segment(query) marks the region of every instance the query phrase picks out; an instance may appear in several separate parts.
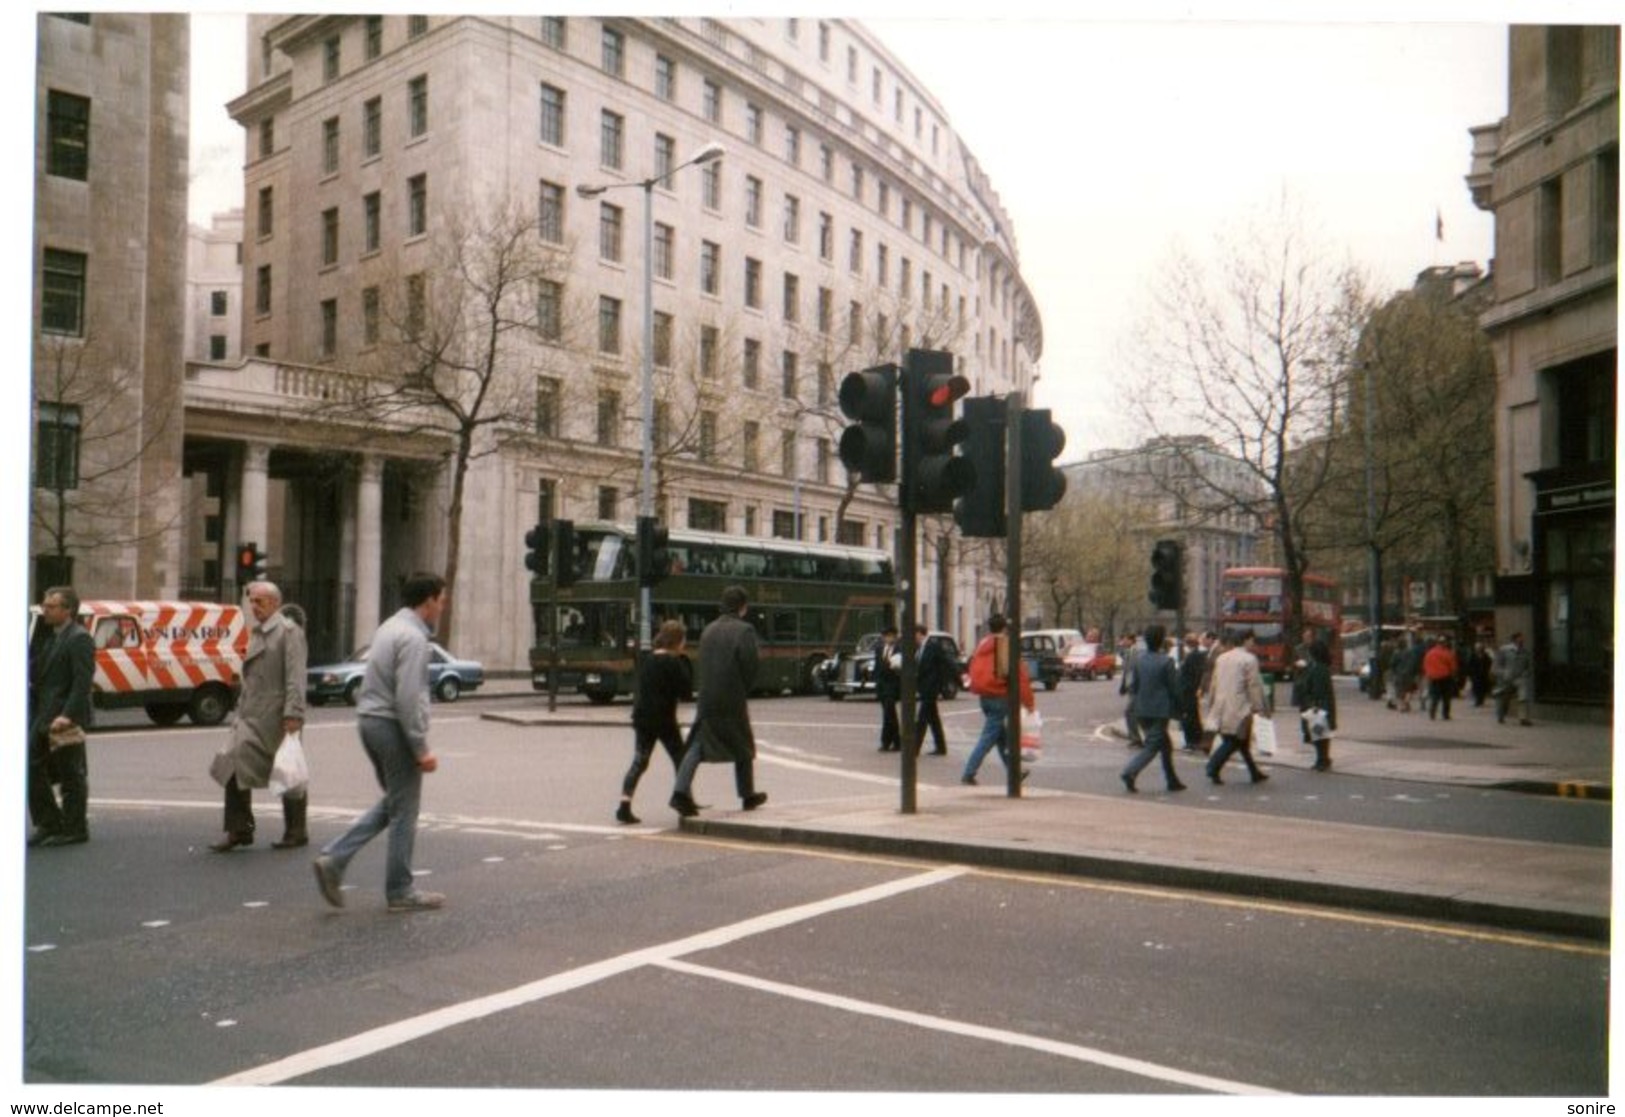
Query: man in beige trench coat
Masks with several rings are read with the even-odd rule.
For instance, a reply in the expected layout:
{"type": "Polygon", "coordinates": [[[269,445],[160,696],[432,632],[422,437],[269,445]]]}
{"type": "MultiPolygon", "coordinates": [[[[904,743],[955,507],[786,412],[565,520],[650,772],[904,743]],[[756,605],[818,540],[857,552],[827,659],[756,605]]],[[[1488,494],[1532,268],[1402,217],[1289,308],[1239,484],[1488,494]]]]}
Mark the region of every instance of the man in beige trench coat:
{"type": "MultiPolygon", "coordinates": [[[[253,843],[255,826],[250,789],[267,787],[275,753],[285,735],[301,730],[305,709],[307,646],[303,630],[280,611],[283,596],[275,584],[259,580],[248,587],[249,609],[255,620],[243,666],[243,679],[227,746],[222,755],[230,760],[229,774],[224,781],[224,835],[209,849],[222,853],[253,843]]],[[[307,844],[305,792],[284,797],[285,834],[273,848],[296,848],[307,844]]]]}

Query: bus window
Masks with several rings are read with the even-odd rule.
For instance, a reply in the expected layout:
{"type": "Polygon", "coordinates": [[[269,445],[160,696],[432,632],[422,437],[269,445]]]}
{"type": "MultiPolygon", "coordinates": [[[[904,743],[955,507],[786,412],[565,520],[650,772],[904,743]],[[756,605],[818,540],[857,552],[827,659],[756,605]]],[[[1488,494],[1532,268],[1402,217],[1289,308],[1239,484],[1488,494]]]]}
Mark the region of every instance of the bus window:
{"type": "Polygon", "coordinates": [[[797,610],[778,608],[768,614],[768,639],[773,642],[796,642],[798,638],[797,610]]]}
{"type": "Polygon", "coordinates": [[[628,604],[619,602],[597,602],[559,609],[561,644],[578,647],[622,648],[628,639],[630,612],[628,604]]]}

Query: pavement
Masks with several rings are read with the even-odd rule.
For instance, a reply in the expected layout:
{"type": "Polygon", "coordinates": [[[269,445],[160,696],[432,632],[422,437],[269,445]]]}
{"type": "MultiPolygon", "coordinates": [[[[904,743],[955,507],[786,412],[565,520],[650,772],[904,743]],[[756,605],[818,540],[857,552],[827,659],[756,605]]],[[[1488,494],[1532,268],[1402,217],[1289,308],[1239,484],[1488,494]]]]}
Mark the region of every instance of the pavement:
{"type": "MultiPolygon", "coordinates": [[[[1204,890],[1268,900],[1335,906],[1414,918],[1608,941],[1611,923],[1612,849],[1366,826],[1216,810],[1169,811],[1179,798],[1164,791],[1154,764],[1140,778],[1141,795],[1045,790],[1040,774],[1012,797],[997,762],[983,768],[981,787],[917,785],[914,811],[904,814],[899,790],[806,802],[771,802],[755,813],[717,808],[680,824],[686,833],[1022,871],[1059,873],[1149,887],[1204,890]]],[[[1611,801],[1612,725],[1553,721],[1497,724],[1492,709],[1458,701],[1450,722],[1389,710],[1348,688],[1339,690],[1339,724],[1328,781],[1361,776],[1611,801]]],[[[627,725],[625,704],[597,708],[563,696],[552,714],[539,694],[537,704],[489,711],[484,717],[533,725],[627,725]]],[[[1263,763],[1272,768],[1309,768],[1314,755],[1298,742],[1295,712],[1281,710],[1275,718],[1282,749],[1263,763]]],[[[1179,764],[1194,795],[1208,786],[1192,762],[1179,764]]],[[[1246,776],[1238,757],[1225,772],[1245,795],[1246,776]]],[[[492,686],[492,695],[528,690],[528,680],[492,686]]],[[[1576,809],[1606,810],[1607,803],[1576,804],[1576,809]]]]}

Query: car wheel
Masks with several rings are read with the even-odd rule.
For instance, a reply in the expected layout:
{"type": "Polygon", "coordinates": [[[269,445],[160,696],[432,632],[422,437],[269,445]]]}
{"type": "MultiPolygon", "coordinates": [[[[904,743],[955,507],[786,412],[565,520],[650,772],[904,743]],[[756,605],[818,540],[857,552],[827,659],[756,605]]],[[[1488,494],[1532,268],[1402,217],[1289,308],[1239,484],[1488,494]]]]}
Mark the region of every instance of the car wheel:
{"type": "Polygon", "coordinates": [[[232,708],[232,695],[224,686],[211,685],[202,687],[195,691],[187,710],[190,720],[195,724],[202,726],[216,726],[223,722],[232,708]]]}
{"type": "Polygon", "coordinates": [[[615,692],[611,691],[588,691],[586,696],[591,704],[598,705],[607,705],[614,701],[615,696],[615,692]]]}
{"type": "Polygon", "coordinates": [[[356,678],[347,683],[343,691],[343,699],[346,704],[353,707],[358,703],[359,690],[361,689],[362,682],[362,678],[356,678]]]}
{"type": "Polygon", "coordinates": [[[436,696],[443,702],[455,702],[460,695],[461,687],[459,677],[449,674],[444,676],[436,686],[436,696]]]}

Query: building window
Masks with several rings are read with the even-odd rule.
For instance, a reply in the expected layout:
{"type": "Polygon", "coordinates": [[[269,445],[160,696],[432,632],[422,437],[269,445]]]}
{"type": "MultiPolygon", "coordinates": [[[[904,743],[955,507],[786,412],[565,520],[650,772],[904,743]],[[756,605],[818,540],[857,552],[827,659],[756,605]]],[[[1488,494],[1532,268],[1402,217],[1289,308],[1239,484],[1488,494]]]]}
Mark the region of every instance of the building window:
{"type": "Polygon", "coordinates": [[[1541,183],[1538,189],[1538,204],[1536,228],[1536,256],[1537,282],[1544,286],[1558,282],[1563,277],[1563,195],[1561,178],[1553,178],[1541,183]]]}
{"type": "Polygon", "coordinates": [[[381,244],[381,193],[372,191],[363,197],[364,220],[363,225],[363,254],[369,254],[379,251],[381,244]]]}
{"type": "Polygon", "coordinates": [[[821,176],[826,183],[833,184],[835,176],[835,159],[833,150],[828,144],[820,144],[820,166],[821,176]]]}
{"type": "Polygon", "coordinates": [[[834,294],[832,290],[822,286],[818,288],[817,299],[817,328],[820,333],[826,335],[831,334],[833,327],[833,302],[834,294]]]}
{"type": "Polygon", "coordinates": [[[760,433],[759,423],[753,420],[746,420],[742,427],[742,465],[745,470],[753,473],[759,471],[760,433]]]}
{"type": "Polygon", "coordinates": [[[657,54],[655,72],[655,93],[660,99],[670,102],[677,100],[677,70],[675,61],[663,54],[657,54]]]}
{"type": "Polygon", "coordinates": [[[566,33],[566,22],[564,18],[559,16],[543,16],[541,20],[541,38],[545,45],[558,50],[564,50],[567,42],[566,33]]]}
{"type": "Polygon", "coordinates": [[[428,17],[423,15],[410,15],[408,19],[408,39],[414,39],[426,33],[428,29],[428,17]]]}
{"type": "Polygon", "coordinates": [[[600,486],[598,490],[598,508],[597,513],[600,520],[614,521],[618,517],[619,494],[618,488],[611,486],[600,486]]]}
{"type": "Polygon", "coordinates": [[[339,171],[340,157],[339,119],[335,117],[322,121],[322,172],[327,175],[335,174],[339,171]]]}
{"type": "Polygon", "coordinates": [[[552,244],[562,244],[564,240],[564,221],[565,191],[561,185],[543,180],[539,184],[539,209],[538,228],[541,241],[552,244]]]}
{"type": "Polygon", "coordinates": [[[820,258],[826,261],[833,261],[833,216],[826,212],[820,212],[819,219],[818,249],[820,258]]]}
{"type": "Polygon", "coordinates": [[[621,347],[621,300],[601,295],[599,302],[599,313],[598,348],[601,353],[610,354],[619,354],[621,347]]]}
{"type": "Polygon", "coordinates": [[[714,296],[720,293],[720,245],[704,240],[701,247],[701,259],[700,282],[702,292],[714,296]]]}
{"type": "Polygon", "coordinates": [[[268,238],[273,234],[274,226],[273,187],[267,186],[261,188],[258,193],[257,218],[257,235],[262,240],[268,238]]]}
{"type": "Polygon", "coordinates": [[[703,115],[709,123],[720,124],[722,120],[722,89],[718,83],[710,79],[705,79],[703,86],[703,115]]]}
{"type": "Polygon", "coordinates": [[[799,322],[799,278],[793,274],[785,273],[783,280],[783,317],[786,322],[795,323],[799,322]]]}
{"type": "Polygon", "coordinates": [[[330,359],[336,354],[338,320],[337,299],[327,299],[320,302],[320,334],[319,353],[322,358],[330,359]]]}
{"type": "Polygon", "coordinates": [[[744,387],[748,389],[757,389],[760,385],[760,370],[761,344],[759,340],[751,338],[746,338],[743,344],[742,369],[742,382],[744,387]]]}
{"type": "Polygon", "coordinates": [[[701,378],[709,380],[717,378],[718,372],[718,360],[719,330],[714,326],[706,325],[701,327],[699,341],[699,370],[701,378]]]}
{"type": "Polygon", "coordinates": [[[653,259],[652,263],[654,276],[670,281],[674,276],[674,246],[675,232],[672,226],[662,223],[655,223],[652,238],[653,259]]]}
{"type": "Polygon", "coordinates": [[[625,38],[621,32],[607,27],[603,29],[602,39],[601,62],[603,71],[615,77],[624,77],[625,57],[625,38]]]}
{"type": "Polygon", "coordinates": [[[881,289],[887,286],[889,279],[889,250],[886,244],[876,244],[876,282],[881,289]]]}
{"type": "Polygon", "coordinates": [[[34,483],[36,487],[57,491],[76,489],[79,481],[80,427],[82,422],[78,406],[40,402],[38,414],[34,483]]]}
{"type": "Polygon", "coordinates": [[[834,378],[833,366],[827,361],[820,361],[817,368],[817,405],[821,407],[827,406],[835,402],[837,396],[834,378]]]}
{"type": "Polygon", "coordinates": [[[746,110],[746,139],[751,145],[761,147],[763,134],[763,122],[762,109],[754,103],[747,103],[746,110]]]}
{"type": "Polygon", "coordinates": [[[422,273],[414,273],[406,277],[406,312],[405,331],[408,338],[414,341],[423,335],[427,319],[427,277],[422,273]]]}
{"type": "Polygon", "coordinates": [[[798,399],[799,378],[798,357],[794,351],[786,350],[782,352],[782,396],[787,399],[798,399]]]}
{"type": "Polygon", "coordinates": [[[699,415],[699,435],[698,458],[703,462],[715,462],[717,455],[718,427],[718,417],[716,411],[704,410],[699,415]]]}
{"type": "Polygon", "coordinates": [[[260,315],[269,315],[272,311],[272,270],[270,264],[259,265],[256,271],[256,280],[255,303],[256,313],[260,315]]]}
{"type": "Polygon", "coordinates": [[[361,293],[362,317],[362,339],[364,347],[371,347],[378,343],[380,335],[381,307],[379,287],[370,286],[363,289],[361,293]]]}
{"type": "Polygon", "coordinates": [[[863,166],[854,163],[852,167],[851,182],[851,189],[852,197],[861,203],[864,196],[865,175],[863,166]]]}
{"type": "Polygon", "coordinates": [[[888,182],[877,177],[877,213],[884,218],[888,215],[890,200],[890,186],[888,182]]]}
{"type": "Polygon", "coordinates": [[[550,438],[559,438],[560,428],[561,381],[556,378],[548,377],[538,377],[536,383],[535,406],[535,433],[540,436],[550,438]]]}
{"type": "Polygon", "coordinates": [[[600,444],[606,446],[615,446],[619,444],[619,432],[621,416],[621,406],[619,393],[609,389],[601,389],[598,394],[597,415],[597,439],[600,444]]]}
{"type": "Polygon", "coordinates": [[[912,264],[909,258],[901,257],[898,278],[898,293],[901,298],[907,299],[912,281],[912,264]]]}
{"type": "Polygon", "coordinates": [[[747,257],[745,261],[744,282],[744,303],[748,308],[761,309],[761,283],[762,273],[760,261],[747,257]]]}
{"type": "Polygon", "coordinates": [[[882,100],[883,84],[883,76],[880,67],[872,67],[872,98],[875,104],[880,104],[882,100]]]}
{"type": "Polygon", "coordinates": [[[676,168],[676,141],[670,136],[657,133],[655,137],[654,162],[653,179],[662,180],[662,185],[669,185],[663,181],[671,176],[676,168]]]}
{"type": "Polygon", "coordinates": [[[668,447],[670,439],[670,409],[666,400],[655,400],[652,412],[652,427],[651,440],[654,449],[663,451],[668,447]]]}
{"type": "Polygon", "coordinates": [[[702,195],[702,203],[705,208],[714,211],[719,211],[721,207],[721,175],[720,168],[716,161],[702,166],[701,171],[702,195]]]}
{"type": "Polygon", "coordinates": [[[382,101],[380,97],[373,97],[363,102],[363,125],[362,138],[364,159],[374,158],[380,155],[382,134],[381,125],[381,107],[382,101]]]}
{"type": "MultiPolygon", "coordinates": [[[[726,531],[726,523],[727,507],[726,503],[691,497],[688,508],[688,525],[690,529],[720,533],[726,531]]],[[[712,425],[714,434],[714,414],[712,425]]]]}
{"type": "Polygon", "coordinates": [[[408,236],[419,236],[426,233],[427,225],[427,174],[419,174],[408,179],[408,236]]]}
{"type": "Polygon", "coordinates": [[[557,280],[542,279],[538,281],[537,296],[537,326],[540,337],[545,341],[556,342],[562,340],[563,298],[563,284],[557,280]]]}
{"type": "Polygon", "coordinates": [[[847,51],[847,81],[851,84],[856,84],[858,80],[858,53],[855,47],[848,46],[847,51]]]}
{"type": "Polygon", "coordinates": [[[849,270],[854,274],[861,274],[862,270],[863,240],[863,234],[861,230],[853,229],[850,234],[849,251],[849,270]]]}
{"type": "Polygon", "coordinates": [[[224,316],[229,313],[229,299],[228,292],[224,290],[216,290],[211,292],[211,315],[217,317],[224,316]]]}
{"type": "Polygon", "coordinates": [[[772,526],[772,535],[776,538],[791,539],[795,538],[796,514],[792,511],[777,509],[773,510],[772,526]]]}
{"type": "Polygon", "coordinates": [[[322,212],[322,266],[337,265],[339,252],[339,212],[336,207],[327,209],[322,212]]]}
{"type": "Polygon", "coordinates": [[[607,203],[600,203],[599,241],[600,258],[612,262],[620,262],[622,258],[622,250],[623,212],[621,207],[607,203]]]}
{"type": "Polygon", "coordinates": [[[425,135],[429,125],[428,80],[426,74],[411,79],[408,85],[408,105],[409,135],[415,138],[425,135]]]}
{"type": "Polygon", "coordinates": [[[785,129],[785,159],[794,167],[799,166],[799,162],[801,150],[801,135],[799,129],[793,126],[787,125],[785,129]]]}
{"type": "Polygon", "coordinates": [[[784,203],[784,223],[783,232],[784,240],[788,243],[799,244],[800,213],[799,199],[793,196],[786,195],[784,203]]]}
{"type": "Polygon", "coordinates": [[[47,175],[83,181],[88,179],[89,122],[91,102],[87,98],[52,90],[48,93],[47,130],[47,175]]]}
{"type": "Polygon", "coordinates": [[[780,470],[782,475],[788,478],[793,478],[798,475],[797,464],[797,436],[795,431],[791,429],[781,431],[781,457],[780,470]]]}
{"type": "Polygon", "coordinates": [[[761,223],[762,194],[763,186],[761,179],[751,176],[747,176],[745,182],[745,223],[748,227],[759,228],[761,223]]]}
{"type": "Polygon", "coordinates": [[[365,58],[369,61],[376,59],[381,56],[383,35],[383,16],[373,15],[365,18],[364,45],[365,58]]]}
{"type": "Polygon", "coordinates": [[[556,483],[551,480],[541,479],[538,483],[537,521],[544,523],[550,522],[556,518],[557,502],[556,483]]]}
{"type": "MultiPolygon", "coordinates": [[[[830,441],[825,438],[819,438],[816,443],[815,480],[821,484],[830,484],[831,464],[832,455],[830,441]]],[[[821,528],[820,539],[824,538],[824,533],[821,528]]]]}
{"type": "Polygon", "coordinates": [[[557,147],[563,146],[565,141],[565,116],[566,94],[562,89],[543,83],[540,87],[540,142],[557,147]]]}
{"type": "Polygon", "coordinates": [[[818,25],[818,53],[820,61],[827,63],[830,57],[831,39],[831,30],[829,24],[821,21],[818,25]]]}
{"type": "Polygon", "coordinates": [[[275,153],[275,117],[267,117],[260,122],[259,131],[259,154],[261,158],[269,157],[275,153]]]}
{"type": "Polygon", "coordinates": [[[655,367],[670,368],[672,360],[672,344],[674,329],[674,320],[672,314],[658,311],[653,314],[652,327],[653,353],[652,359],[655,367]]]}
{"type": "Polygon", "coordinates": [[[862,303],[852,300],[849,304],[848,331],[848,340],[851,345],[858,346],[862,344],[863,336],[862,315],[862,303]]]}
{"type": "Polygon", "coordinates": [[[325,82],[335,81],[340,76],[341,64],[341,38],[334,34],[323,41],[323,78],[325,82]]]}
{"type": "Polygon", "coordinates": [[[624,132],[624,117],[619,114],[604,110],[601,116],[601,163],[604,167],[612,169],[621,169],[623,162],[624,132]]]}
{"type": "Polygon", "coordinates": [[[227,358],[228,342],[226,335],[212,334],[209,339],[209,359],[215,361],[223,361],[227,358]]]}

